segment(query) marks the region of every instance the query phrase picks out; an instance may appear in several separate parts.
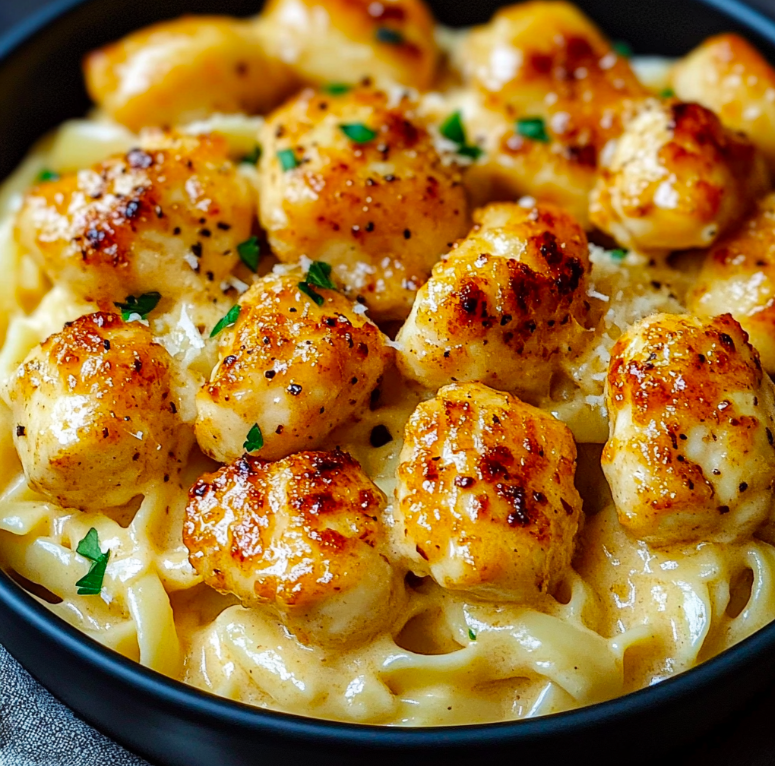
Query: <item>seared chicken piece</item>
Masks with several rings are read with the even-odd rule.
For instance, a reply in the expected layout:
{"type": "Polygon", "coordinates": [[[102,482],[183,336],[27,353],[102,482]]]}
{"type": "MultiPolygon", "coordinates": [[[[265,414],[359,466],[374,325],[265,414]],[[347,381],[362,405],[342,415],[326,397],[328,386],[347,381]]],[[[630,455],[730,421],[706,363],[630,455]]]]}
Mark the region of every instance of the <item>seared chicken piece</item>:
{"type": "Polygon", "coordinates": [[[302,449],[318,447],[332,429],[344,422],[365,405],[387,366],[393,362],[393,352],[379,329],[345,297],[333,290],[314,288],[325,301],[319,306],[299,288],[300,274],[281,277],[272,274],[256,282],[239,300],[240,312],[234,327],[221,333],[218,366],[197,397],[196,437],[204,452],[220,462],[231,462],[245,452],[243,445],[253,425],[257,424],[265,441],[259,455],[267,459],[277,459],[302,449]]]}
{"type": "Polygon", "coordinates": [[[640,321],[621,337],[614,347],[605,390],[610,421],[610,435],[601,461],[613,495],[620,522],[636,537],[656,546],[709,540],[728,542],[749,536],[768,516],[773,506],[775,474],[775,391],[743,329],[729,314],[705,321],[693,317],[659,314],[640,321]]]}
{"type": "Polygon", "coordinates": [[[386,558],[384,529],[380,517],[385,507],[385,497],[363,472],[357,462],[346,453],[338,452],[301,452],[275,463],[246,455],[215,473],[203,476],[190,490],[183,535],[192,565],[212,588],[236,595],[247,606],[267,605],[277,613],[304,643],[343,644],[364,641],[389,624],[400,602],[400,578],[386,558]]]}
{"type": "Polygon", "coordinates": [[[621,132],[623,119],[631,100],[647,95],[624,56],[618,55],[597,27],[573,4],[562,2],[536,1],[517,4],[501,9],[488,24],[474,29],[461,48],[459,64],[466,84],[473,87],[483,112],[472,120],[470,135],[485,137],[486,155],[473,171],[470,181],[478,187],[491,184],[490,196],[507,199],[526,194],[566,207],[584,226],[588,226],[588,195],[593,185],[599,155],[608,140],[621,132]]]}
{"type": "Polygon", "coordinates": [[[150,126],[170,126],[208,116],[213,113],[262,113],[278,105],[291,91],[296,81],[289,68],[266,53],[253,23],[225,17],[211,16],[188,16],[146,27],[92,53],[85,59],[84,70],[88,93],[112,118],[134,130],[150,126]]]}
{"type": "Polygon", "coordinates": [[[761,201],[755,214],[745,222],[739,230],[720,242],[709,251],[694,288],[688,295],[688,308],[695,314],[701,316],[713,316],[727,312],[733,315],[749,335],[752,344],[760,354],[763,366],[768,373],[775,374],[775,194],[770,194],[761,201]]]}
{"type": "Polygon", "coordinates": [[[408,314],[417,289],[427,280],[434,262],[468,229],[467,202],[457,169],[443,165],[428,133],[415,119],[415,104],[407,95],[391,96],[365,87],[337,97],[306,91],[269,117],[259,136],[264,149],[260,165],[260,218],[275,254],[284,262],[297,262],[302,255],[331,264],[348,297],[365,299],[375,319],[404,319],[408,314]]]}
{"type": "Polygon", "coordinates": [[[744,217],[769,184],[768,172],[763,158],[747,139],[724,128],[716,115],[700,105],[650,99],[645,101],[607,156],[590,199],[590,214],[593,223],[614,237],[621,246],[641,251],[669,251],[709,246],[744,217]]]}
{"type": "Polygon", "coordinates": [[[570,567],[575,537],[581,522],[581,499],[575,487],[576,447],[569,429],[558,420],[512,396],[477,384],[457,384],[442,388],[434,399],[421,403],[408,421],[399,465],[395,532],[399,549],[416,575],[429,575],[444,588],[468,591],[482,598],[526,601],[553,590],[562,580],[570,567]]]}
{"type": "Polygon", "coordinates": [[[433,389],[454,381],[480,381],[499,389],[541,393],[548,389],[552,373],[560,359],[579,338],[589,307],[585,286],[589,265],[587,238],[579,225],[566,213],[552,206],[525,207],[518,204],[498,203],[476,212],[474,231],[434,267],[432,278],[421,288],[411,314],[398,336],[398,365],[405,376],[433,389]]]}
{"type": "Polygon", "coordinates": [[[464,183],[472,205],[482,206],[494,201],[511,201],[527,195],[540,202],[556,205],[571,214],[586,231],[592,228],[589,219],[589,194],[595,183],[597,165],[590,154],[575,156],[556,140],[540,141],[518,135],[515,121],[477,105],[468,109],[464,119],[466,133],[482,151],[480,159],[469,166],[464,175],[464,183]]]}
{"type": "Polygon", "coordinates": [[[749,42],[732,33],[709,38],[675,65],[672,74],[672,86],[677,97],[683,101],[700,103],[717,114],[726,127],[745,133],[767,158],[771,167],[775,167],[775,70],[749,42]]]}
{"type": "Polygon", "coordinates": [[[167,472],[182,442],[177,414],[180,403],[174,393],[168,353],[141,322],[124,323],[116,314],[95,313],[76,320],[32,350],[8,384],[6,394],[12,409],[15,445],[30,486],[64,506],[96,511],[126,503],[167,472]]]}
{"type": "Polygon", "coordinates": [[[149,132],[139,148],[107,160],[91,168],[38,186],[28,191],[16,222],[16,237],[21,247],[32,255],[53,282],[63,284],[86,300],[123,301],[127,295],[156,291],[167,297],[180,298],[203,292],[212,282],[216,285],[229,274],[238,261],[236,245],[250,237],[255,207],[255,191],[228,159],[226,140],[216,136],[194,137],[149,132]]]}
{"type": "Polygon", "coordinates": [[[290,66],[301,79],[312,84],[356,84],[366,77],[381,81],[390,81],[425,90],[432,86],[438,56],[433,18],[426,4],[420,0],[383,0],[377,3],[370,0],[271,0],[259,20],[258,31],[267,51],[290,66]]]}

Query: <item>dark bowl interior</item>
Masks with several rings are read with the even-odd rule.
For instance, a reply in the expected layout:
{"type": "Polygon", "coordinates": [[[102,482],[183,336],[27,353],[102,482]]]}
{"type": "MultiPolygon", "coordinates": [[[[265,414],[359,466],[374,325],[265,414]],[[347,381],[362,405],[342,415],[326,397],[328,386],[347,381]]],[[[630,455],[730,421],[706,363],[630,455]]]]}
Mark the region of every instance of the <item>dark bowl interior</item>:
{"type": "MultiPolygon", "coordinates": [[[[728,652],[683,675],[618,700],[541,719],[484,726],[414,730],[336,724],[258,710],[217,698],[168,680],[104,648],[53,616],[0,572],[0,642],[49,689],[86,719],[132,750],[157,763],[178,766],[248,765],[283,757],[290,763],[342,764],[411,762],[484,763],[493,756],[509,763],[535,757],[550,763],[580,756],[600,764],[651,758],[710,729],[775,677],[775,624],[766,628],[728,652]]],[[[87,51],[149,23],[185,13],[254,14],[259,0],[62,0],[0,39],[0,138],[0,179],[12,170],[37,137],[63,120],[83,114],[88,107],[80,73],[80,60],[87,51]]],[[[775,62],[775,24],[736,0],[577,0],[612,38],[629,41],[637,52],[679,56],[708,36],[722,31],[740,31],[775,62]]],[[[500,4],[497,0],[431,0],[439,20],[454,26],[485,21],[500,4]]]]}

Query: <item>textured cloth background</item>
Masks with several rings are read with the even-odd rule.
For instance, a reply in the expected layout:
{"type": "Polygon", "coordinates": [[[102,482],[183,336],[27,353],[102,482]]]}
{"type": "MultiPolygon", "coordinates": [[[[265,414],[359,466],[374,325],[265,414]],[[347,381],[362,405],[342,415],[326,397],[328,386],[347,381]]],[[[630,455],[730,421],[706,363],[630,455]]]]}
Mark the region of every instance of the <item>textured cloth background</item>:
{"type": "Polygon", "coordinates": [[[42,687],[0,646],[0,766],[149,766],[145,761],[131,754],[83,722],[42,687]]]}

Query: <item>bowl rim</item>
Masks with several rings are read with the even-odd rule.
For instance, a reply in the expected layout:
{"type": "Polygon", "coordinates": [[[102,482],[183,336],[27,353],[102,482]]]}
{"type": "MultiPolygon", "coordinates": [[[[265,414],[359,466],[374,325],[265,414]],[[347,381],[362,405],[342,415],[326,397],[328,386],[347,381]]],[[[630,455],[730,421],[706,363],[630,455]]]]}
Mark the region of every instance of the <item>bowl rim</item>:
{"type": "MultiPolygon", "coordinates": [[[[209,721],[242,728],[258,733],[292,739],[298,744],[352,746],[368,750],[430,749],[442,744],[446,747],[487,745],[540,740],[551,734],[559,735],[617,725],[652,709],[657,709],[698,694],[743,669],[753,657],[775,649],[775,620],[737,644],[695,667],[645,688],[605,701],[563,712],[525,719],[489,723],[418,727],[391,726],[340,722],[265,709],[225,698],[160,674],[104,646],[50,611],[0,569],[0,604],[10,612],[19,624],[36,633],[85,664],[95,666],[130,689],[189,717],[205,717],[209,721]]],[[[94,0],[56,0],[13,26],[0,36],[0,67],[47,28],[69,13],[94,0]]],[[[740,0],[689,0],[717,11],[739,25],[775,44],[775,20],[740,0]]]]}
{"type": "Polygon", "coordinates": [[[134,691],[155,697],[156,701],[187,713],[273,735],[283,735],[314,744],[349,744],[361,747],[418,748],[425,746],[488,745],[516,740],[538,739],[547,735],[614,725],[650,709],[659,709],[715,685],[721,677],[742,671],[753,656],[775,649],[775,620],[739,643],[695,667],[645,688],[615,698],[576,709],[532,718],[488,723],[421,727],[408,727],[338,722],[261,708],[225,698],[163,675],[104,646],[47,609],[0,569],[0,602],[25,626],[86,664],[96,666],[134,691]]]}

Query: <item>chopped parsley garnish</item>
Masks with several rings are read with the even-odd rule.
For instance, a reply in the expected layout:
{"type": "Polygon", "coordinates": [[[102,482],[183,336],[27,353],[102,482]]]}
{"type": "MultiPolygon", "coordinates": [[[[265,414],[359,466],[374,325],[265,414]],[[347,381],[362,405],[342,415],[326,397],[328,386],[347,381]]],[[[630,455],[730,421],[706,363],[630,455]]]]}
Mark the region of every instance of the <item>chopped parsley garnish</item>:
{"type": "Polygon", "coordinates": [[[462,121],[461,113],[459,110],[448,116],[441,126],[440,129],[442,136],[455,143],[460,144],[466,144],[466,139],[465,130],[462,121]]]}
{"type": "Polygon", "coordinates": [[[98,534],[96,528],[91,528],[86,535],[78,544],[76,552],[91,562],[88,573],[76,582],[77,595],[98,595],[101,591],[105,573],[110,554],[110,549],[104,553],[100,550],[98,534]]]}
{"type": "Polygon", "coordinates": [[[37,182],[45,182],[58,180],[61,177],[58,173],[49,169],[42,169],[36,178],[37,182]]]}
{"type": "Polygon", "coordinates": [[[254,424],[250,430],[244,443],[243,448],[248,452],[254,452],[260,450],[264,445],[264,441],[262,433],[258,424],[254,424]]]}
{"type": "Polygon", "coordinates": [[[161,298],[161,294],[157,292],[149,292],[137,297],[131,295],[127,296],[125,303],[115,303],[114,305],[121,309],[121,316],[124,321],[132,321],[132,319],[138,317],[143,320],[147,319],[148,315],[156,308],[161,298]]]}
{"type": "Polygon", "coordinates": [[[240,163],[254,165],[258,162],[261,157],[262,153],[262,147],[259,145],[257,143],[253,150],[248,154],[243,157],[240,161],[240,163]]]}
{"type": "Polygon", "coordinates": [[[630,44],[624,41],[614,41],[612,44],[612,48],[617,55],[623,58],[631,58],[633,55],[633,50],[630,44]]]}
{"type": "Polygon", "coordinates": [[[256,272],[260,257],[260,246],[257,237],[254,235],[247,240],[239,244],[237,247],[238,254],[241,260],[252,272],[256,272]]]}
{"type": "Polygon", "coordinates": [[[342,83],[331,83],[326,85],[322,86],[322,91],[330,95],[342,95],[349,92],[352,88],[350,85],[342,83]]]}
{"type": "Polygon", "coordinates": [[[340,125],[341,131],[352,141],[359,144],[364,144],[374,140],[377,136],[376,131],[372,130],[362,123],[354,123],[350,124],[344,124],[340,125]]]}
{"type": "Polygon", "coordinates": [[[293,149],[287,149],[277,152],[277,157],[283,170],[287,172],[298,167],[299,163],[295,153],[293,149]]]}
{"type": "Polygon", "coordinates": [[[320,294],[315,291],[313,287],[306,282],[301,282],[297,284],[301,291],[309,297],[320,307],[324,302],[324,298],[320,294]]]}
{"type": "Polygon", "coordinates": [[[393,45],[402,45],[405,41],[404,35],[398,30],[388,27],[378,27],[375,34],[377,40],[380,42],[393,45]]]}
{"type": "Polygon", "coordinates": [[[483,150],[479,147],[475,145],[467,145],[459,147],[458,153],[463,156],[469,157],[474,160],[478,159],[483,153],[483,150]]]}
{"type": "Polygon", "coordinates": [[[222,330],[235,324],[239,316],[241,308],[239,304],[235,304],[227,313],[215,326],[210,334],[210,338],[216,337],[222,330]]]}
{"type": "Polygon", "coordinates": [[[625,259],[627,255],[627,251],[623,249],[618,248],[611,251],[611,257],[613,260],[621,262],[625,259]]]}
{"type": "Polygon", "coordinates": [[[324,300],[323,296],[316,292],[315,287],[326,289],[337,290],[336,286],[330,278],[332,268],[330,264],[316,261],[310,264],[308,272],[304,281],[298,283],[299,289],[310,298],[319,306],[323,304],[324,300]]]}
{"type": "Polygon", "coordinates": [[[544,143],[548,143],[552,140],[546,130],[544,119],[540,117],[528,117],[520,119],[516,122],[516,131],[518,135],[531,140],[544,143]]]}
{"type": "Polygon", "coordinates": [[[477,636],[475,632],[470,628],[468,630],[469,639],[472,641],[476,641],[477,640],[477,636]]]}
{"type": "Polygon", "coordinates": [[[440,132],[443,137],[456,144],[458,153],[464,156],[469,157],[475,160],[484,152],[477,146],[468,144],[462,118],[462,113],[458,110],[445,119],[440,128],[440,132]]]}
{"type": "Polygon", "coordinates": [[[84,557],[94,561],[98,560],[102,556],[102,552],[99,546],[98,532],[95,528],[91,528],[86,535],[78,544],[76,552],[84,557]]]}
{"type": "Polygon", "coordinates": [[[675,97],[675,92],[672,88],[668,87],[660,92],[659,96],[666,99],[675,97]]]}
{"type": "Polygon", "coordinates": [[[332,271],[332,267],[329,263],[315,261],[310,264],[306,281],[310,284],[326,289],[336,290],[336,286],[330,278],[332,271]]]}

